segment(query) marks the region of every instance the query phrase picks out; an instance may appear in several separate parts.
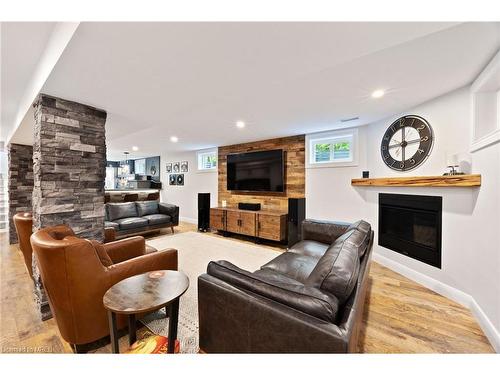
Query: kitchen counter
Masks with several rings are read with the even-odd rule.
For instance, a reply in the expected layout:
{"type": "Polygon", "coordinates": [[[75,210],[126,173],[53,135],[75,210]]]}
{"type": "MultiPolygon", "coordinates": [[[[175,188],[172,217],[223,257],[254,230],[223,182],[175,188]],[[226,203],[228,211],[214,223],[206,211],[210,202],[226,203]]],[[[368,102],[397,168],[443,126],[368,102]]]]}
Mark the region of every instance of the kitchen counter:
{"type": "Polygon", "coordinates": [[[106,189],[105,192],[106,195],[109,195],[109,202],[123,202],[125,195],[130,194],[138,194],[138,200],[142,201],[147,199],[148,195],[152,193],[159,193],[160,189],[143,188],[143,189],[126,188],[124,189],[106,189]]]}

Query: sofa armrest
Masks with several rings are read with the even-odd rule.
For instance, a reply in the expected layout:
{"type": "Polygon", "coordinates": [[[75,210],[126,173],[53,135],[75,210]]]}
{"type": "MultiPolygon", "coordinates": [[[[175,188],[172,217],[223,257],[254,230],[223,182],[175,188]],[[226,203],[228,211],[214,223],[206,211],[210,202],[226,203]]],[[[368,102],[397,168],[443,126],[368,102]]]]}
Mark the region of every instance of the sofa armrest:
{"type": "Polygon", "coordinates": [[[118,263],[140,256],[144,255],[146,252],[145,238],[141,236],[135,236],[124,239],[106,243],[102,245],[114,264],[118,263]]]}
{"type": "Polygon", "coordinates": [[[179,207],[175,205],[166,203],[159,203],[158,205],[160,214],[164,214],[168,215],[171,217],[173,225],[178,225],[179,221],[179,207]]]}
{"type": "Polygon", "coordinates": [[[237,288],[222,280],[204,273],[198,279],[199,340],[200,349],[207,353],[345,353],[349,351],[348,342],[350,334],[334,324],[320,319],[246,290],[237,288]]]}
{"type": "Polygon", "coordinates": [[[207,273],[224,281],[238,288],[242,288],[251,292],[262,296],[269,299],[329,322],[334,322],[336,321],[339,304],[338,299],[333,295],[320,290],[320,289],[300,284],[290,284],[285,281],[269,280],[241,269],[229,262],[225,261],[219,261],[217,262],[210,262],[207,269],[207,273]]]}
{"type": "Polygon", "coordinates": [[[327,244],[331,244],[339,237],[344,234],[349,227],[350,223],[341,222],[325,221],[307,219],[302,222],[302,240],[312,240],[320,242],[327,244]]]}
{"type": "Polygon", "coordinates": [[[126,278],[148,272],[160,270],[177,270],[178,263],[177,250],[173,249],[170,249],[145,255],[124,261],[107,267],[110,277],[109,281],[111,286],[126,278]]]}

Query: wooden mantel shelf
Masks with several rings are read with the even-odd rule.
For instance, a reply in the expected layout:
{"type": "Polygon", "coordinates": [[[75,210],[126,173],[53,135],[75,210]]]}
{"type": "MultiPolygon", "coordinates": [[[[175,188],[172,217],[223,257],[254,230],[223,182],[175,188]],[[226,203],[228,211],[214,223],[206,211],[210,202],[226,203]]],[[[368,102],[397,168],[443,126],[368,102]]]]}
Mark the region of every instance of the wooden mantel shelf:
{"type": "Polygon", "coordinates": [[[474,174],[472,175],[462,175],[440,176],[422,176],[400,177],[374,178],[351,179],[351,185],[356,186],[388,186],[411,187],[476,187],[481,186],[481,174],[474,174]]]}

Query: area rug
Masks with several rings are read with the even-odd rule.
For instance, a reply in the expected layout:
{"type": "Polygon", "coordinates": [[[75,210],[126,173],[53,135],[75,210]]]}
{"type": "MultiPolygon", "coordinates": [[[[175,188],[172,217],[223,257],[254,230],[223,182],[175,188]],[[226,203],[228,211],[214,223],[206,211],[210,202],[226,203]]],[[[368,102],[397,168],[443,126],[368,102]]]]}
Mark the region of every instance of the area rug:
{"type": "MultiPolygon", "coordinates": [[[[279,255],[279,251],[252,244],[195,232],[186,232],[173,235],[167,235],[149,240],[146,242],[159,250],[173,248],[178,249],[179,270],[183,271],[189,277],[190,285],[185,294],[181,297],[180,302],[178,330],[178,338],[180,342],[180,353],[197,353],[199,349],[198,340],[198,330],[197,280],[198,276],[206,272],[207,264],[213,260],[228,260],[237,266],[249,271],[255,271],[262,265],[279,255]]],[[[163,310],[148,315],[140,320],[154,333],[163,336],[168,336],[168,321],[163,310]]]]}

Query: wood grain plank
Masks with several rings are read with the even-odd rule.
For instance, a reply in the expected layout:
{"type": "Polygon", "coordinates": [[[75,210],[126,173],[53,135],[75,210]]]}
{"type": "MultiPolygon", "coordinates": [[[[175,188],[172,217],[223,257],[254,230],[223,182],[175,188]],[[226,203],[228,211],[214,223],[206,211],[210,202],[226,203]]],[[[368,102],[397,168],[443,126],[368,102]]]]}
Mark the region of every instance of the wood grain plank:
{"type": "Polygon", "coordinates": [[[405,187],[409,186],[422,187],[428,186],[429,187],[476,187],[481,186],[481,174],[475,174],[471,175],[463,175],[441,176],[422,176],[400,177],[372,178],[351,179],[351,185],[356,186],[400,186],[405,187]]]}

